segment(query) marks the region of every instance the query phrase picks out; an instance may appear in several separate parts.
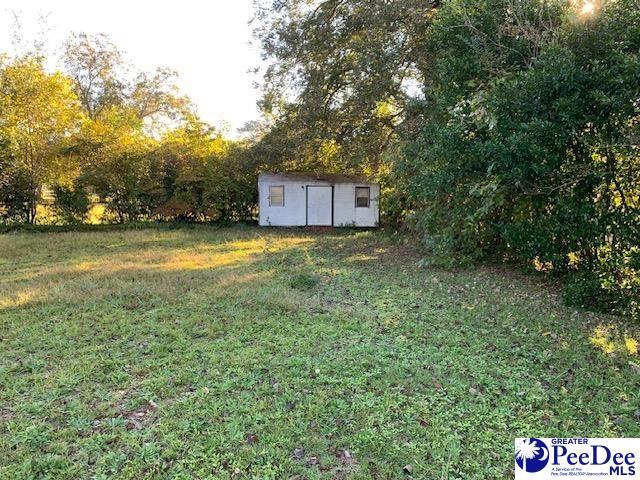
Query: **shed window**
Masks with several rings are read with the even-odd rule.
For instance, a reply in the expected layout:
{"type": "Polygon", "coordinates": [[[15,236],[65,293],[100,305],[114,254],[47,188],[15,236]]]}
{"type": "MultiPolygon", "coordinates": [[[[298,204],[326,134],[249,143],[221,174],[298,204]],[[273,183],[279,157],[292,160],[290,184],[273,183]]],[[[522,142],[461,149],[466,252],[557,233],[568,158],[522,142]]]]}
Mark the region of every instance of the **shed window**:
{"type": "Polygon", "coordinates": [[[355,192],[356,190],[356,207],[368,208],[370,205],[370,187],[356,187],[355,192]]]}
{"type": "Polygon", "coordinates": [[[269,188],[269,206],[273,206],[280,207],[284,206],[284,185],[277,186],[271,185],[269,188]]]}

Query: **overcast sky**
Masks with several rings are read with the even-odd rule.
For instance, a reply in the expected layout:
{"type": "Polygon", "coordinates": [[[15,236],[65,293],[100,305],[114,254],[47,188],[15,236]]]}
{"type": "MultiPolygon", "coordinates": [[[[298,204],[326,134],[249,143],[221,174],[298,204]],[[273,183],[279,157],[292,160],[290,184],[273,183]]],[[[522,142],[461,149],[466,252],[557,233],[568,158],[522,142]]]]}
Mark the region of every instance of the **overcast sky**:
{"type": "Polygon", "coordinates": [[[88,0],[3,0],[0,4],[0,51],[12,52],[13,11],[18,13],[26,39],[32,40],[43,30],[39,18],[46,16],[46,41],[51,48],[58,47],[69,32],[106,33],[124,53],[126,57],[136,68],[148,70],[163,65],[178,71],[180,87],[196,104],[203,119],[218,126],[228,124],[230,136],[246,122],[258,118],[256,103],[258,94],[253,84],[258,78],[248,71],[259,64],[259,49],[249,44],[252,40],[248,23],[251,17],[251,0],[186,0],[166,2],[159,0],[111,0],[107,2],[92,2],[88,0]]]}

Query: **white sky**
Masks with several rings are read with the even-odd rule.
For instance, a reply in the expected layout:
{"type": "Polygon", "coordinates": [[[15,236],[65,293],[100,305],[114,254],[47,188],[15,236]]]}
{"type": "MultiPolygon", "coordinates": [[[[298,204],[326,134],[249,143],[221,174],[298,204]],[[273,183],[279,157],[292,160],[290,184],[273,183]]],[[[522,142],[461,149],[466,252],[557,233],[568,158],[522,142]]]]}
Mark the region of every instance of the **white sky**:
{"type": "Polygon", "coordinates": [[[111,0],[107,2],[93,2],[89,0],[3,0],[0,4],[0,51],[13,52],[12,33],[14,22],[13,10],[18,13],[26,40],[33,40],[43,31],[39,17],[46,16],[46,28],[44,37],[52,50],[58,47],[70,32],[106,33],[135,69],[151,70],[158,66],[170,67],[178,72],[180,89],[192,99],[203,119],[219,127],[226,125],[230,136],[235,136],[236,130],[246,122],[259,118],[256,103],[258,92],[254,86],[258,78],[248,71],[260,64],[258,47],[250,45],[252,38],[248,23],[252,15],[251,0],[183,0],[179,1],[145,0],[111,0]]]}

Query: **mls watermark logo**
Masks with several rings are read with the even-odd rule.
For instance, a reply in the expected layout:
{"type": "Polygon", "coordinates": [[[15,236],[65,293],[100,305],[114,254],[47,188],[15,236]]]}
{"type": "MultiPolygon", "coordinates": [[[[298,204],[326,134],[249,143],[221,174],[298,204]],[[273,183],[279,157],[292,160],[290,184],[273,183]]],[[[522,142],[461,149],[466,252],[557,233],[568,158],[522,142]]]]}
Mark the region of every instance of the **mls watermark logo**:
{"type": "Polygon", "coordinates": [[[526,472],[538,472],[546,466],[549,460],[549,450],[547,446],[542,440],[535,438],[524,438],[522,439],[516,439],[515,448],[515,459],[517,467],[526,472]]]}
{"type": "Polygon", "coordinates": [[[575,480],[580,479],[623,479],[628,480],[635,479],[640,480],[640,469],[637,464],[640,458],[640,438],[517,438],[515,442],[514,458],[515,462],[515,480],[529,479],[534,480],[553,480],[563,477],[570,477],[575,480]]]}

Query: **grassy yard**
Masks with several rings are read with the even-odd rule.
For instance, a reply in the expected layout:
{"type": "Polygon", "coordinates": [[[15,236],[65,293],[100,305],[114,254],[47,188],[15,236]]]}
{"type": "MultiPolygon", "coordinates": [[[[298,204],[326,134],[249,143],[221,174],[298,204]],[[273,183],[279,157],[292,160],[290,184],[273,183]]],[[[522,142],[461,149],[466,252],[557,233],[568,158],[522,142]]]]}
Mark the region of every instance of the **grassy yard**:
{"type": "Polygon", "coordinates": [[[449,271],[419,265],[419,253],[396,238],[377,232],[336,232],[315,234],[300,230],[219,229],[204,227],[192,229],[1,235],[0,247],[0,478],[80,479],[85,478],[355,478],[495,479],[512,477],[514,436],[640,436],[640,372],[637,348],[640,328],[624,321],[565,309],[551,286],[542,286],[537,279],[490,268],[449,271]]]}

